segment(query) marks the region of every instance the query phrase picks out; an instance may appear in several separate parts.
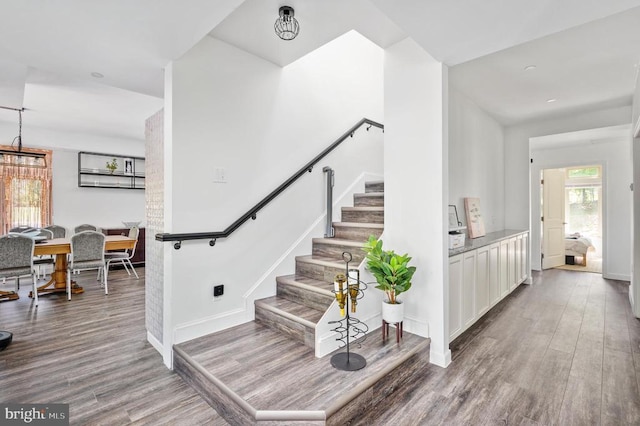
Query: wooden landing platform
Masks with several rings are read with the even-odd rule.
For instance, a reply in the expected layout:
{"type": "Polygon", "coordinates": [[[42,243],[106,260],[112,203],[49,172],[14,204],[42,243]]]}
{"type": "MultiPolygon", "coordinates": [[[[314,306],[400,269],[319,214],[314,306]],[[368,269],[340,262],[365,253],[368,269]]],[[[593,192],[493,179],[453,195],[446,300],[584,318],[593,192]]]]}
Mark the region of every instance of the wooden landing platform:
{"type": "Polygon", "coordinates": [[[303,421],[307,424],[344,424],[357,418],[393,393],[394,389],[414,385],[412,378],[429,364],[430,340],[405,332],[400,346],[391,338],[383,343],[380,329],[370,333],[359,348],[357,344],[351,344],[351,352],[358,353],[366,359],[368,365],[362,370],[350,372],[337,370],[330,365],[331,355],[319,359],[315,358],[313,350],[261,324],[252,322],[174,346],[174,370],[188,383],[195,388],[212,407],[231,424],[273,424],[303,421]]]}

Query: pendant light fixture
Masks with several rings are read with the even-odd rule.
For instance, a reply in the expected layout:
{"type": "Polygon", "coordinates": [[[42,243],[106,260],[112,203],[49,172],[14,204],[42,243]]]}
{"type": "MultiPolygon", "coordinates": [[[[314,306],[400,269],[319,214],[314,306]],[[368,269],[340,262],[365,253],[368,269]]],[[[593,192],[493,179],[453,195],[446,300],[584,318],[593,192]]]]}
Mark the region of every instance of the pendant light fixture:
{"type": "Polygon", "coordinates": [[[274,25],[274,29],[276,34],[283,40],[292,40],[298,35],[299,31],[299,25],[298,21],[294,18],[294,9],[289,6],[283,6],[279,8],[279,17],[276,21],[274,25]]]}

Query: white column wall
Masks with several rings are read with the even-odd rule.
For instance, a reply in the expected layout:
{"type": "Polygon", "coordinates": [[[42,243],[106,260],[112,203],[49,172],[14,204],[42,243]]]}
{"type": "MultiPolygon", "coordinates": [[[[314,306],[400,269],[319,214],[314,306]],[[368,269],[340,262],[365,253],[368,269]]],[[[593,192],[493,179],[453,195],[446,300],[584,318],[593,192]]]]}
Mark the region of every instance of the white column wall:
{"type": "MultiPolygon", "coordinates": [[[[350,32],[286,67],[282,68],[213,38],[206,37],[182,58],[169,66],[166,86],[165,123],[171,123],[165,138],[165,233],[222,231],[363,117],[383,122],[383,50],[355,32],[350,32]],[[214,183],[213,168],[225,168],[226,183],[214,183]]],[[[170,301],[170,312],[165,311],[165,345],[183,341],[252,319],[254,295],[260,285],[275,294],[275,282],[260,282],[262,276],[323,212],[325,207],[322,165],[343,168],[337,175],[335,193],[339,194],[364,171],[382,172],[382,141],[374,128],[367,132],[363,127],[353,139],[349,139],[332,154],[257,215],[257,220],[247,222],[229,238],[220,240],[211,248],[206,241],[184,242],[178,252],[165,243],[165,301],[170,301]],[[214,301],[212,294],[214,284],[224,284],[224,296],[214,301]],[[370,137],[379,141],[377,150],[370,137]]],[[[289,273],[295,269],[292,262],[289,273]]]]}
{"type": "Polygon", "coordinates": [[[450,363],[450,352],[448,346],[448,285],[448,274],[445,239],[446,200],[448,196],[447,179],[447,67],[434,59],[411,39],[406,39],[386,49],[384,66],[385,108],[385,222],[384,247],[403,253],[408,253],[413,257],[412,264],[417,267],[412,288],[404,295],[405,311],[405,327],[411,333],[431,337],[431,362],[444,367],[450,363]]]}
{"type": "Polygon", "coordinates": [[[486,233],[504,229],[505,177],[504,144],[504,129],[496,120],[458,91],[450,87],[449,94],[449,130],[448,177],[449,181],[448,204],[456,205],[460,221],[466,226],[467,222],[464,207],[464,197],[480,197],[482,214],[484,218],[486,233]]]}
{"type": "Polygon", "coordinates": [[[631,286],[629,294],[630,300],[634,314],[638,318],[640,318],[640,273],[640,238],[635,237],[640,228],[640,134],[638,133],[640,116],[640,74],[637,74],[636,85],[633,99],[632,118],[632,150],[633,172],[633,182],[634,188],[633,195],[632,212],[633,218],[631,227],[631,231],[633,236],[632,267],[632,273],[631,286]]]}

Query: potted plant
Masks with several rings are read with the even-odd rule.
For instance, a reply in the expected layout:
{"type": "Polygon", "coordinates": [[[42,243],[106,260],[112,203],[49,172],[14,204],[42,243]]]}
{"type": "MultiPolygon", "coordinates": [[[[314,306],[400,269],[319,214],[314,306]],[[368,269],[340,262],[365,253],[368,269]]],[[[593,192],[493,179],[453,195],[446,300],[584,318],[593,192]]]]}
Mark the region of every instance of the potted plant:
{"type": "Polygon", "coordinates": [[[408,291],[411,287],[411,280],[416,270],[416,267],[407,265],[411,259],[408,254],[400,255],[391,250],[383,250],[383,242],[372,235],[366,243],[363,249],[366,253],[366,267],[376,279],[378,283],[376,287],[384,292],[386,297],[382,307],[382,315],[384,320],[388,323],[397,323],[403,321],[403,315],[404,307],[398,297],[402,293],[408,291]]]}
{"type": "Polygon", "coordinates": [[[110,172],[112,175],[114,172],[118,167],[117,161],[114,157],[111,162],[107,161],[106,163],[106,167],[110,172]]]}

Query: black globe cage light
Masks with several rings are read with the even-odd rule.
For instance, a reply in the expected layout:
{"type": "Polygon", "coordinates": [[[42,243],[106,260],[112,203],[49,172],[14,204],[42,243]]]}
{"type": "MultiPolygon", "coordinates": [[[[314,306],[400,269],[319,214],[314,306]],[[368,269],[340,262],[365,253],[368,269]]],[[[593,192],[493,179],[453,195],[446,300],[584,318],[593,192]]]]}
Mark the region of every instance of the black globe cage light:
{"type": "Polygon", "coordinates": [[[274,29],[276,34],[283,40],[293,40],[299,33],[299,25],[298,21],[294,18],[294,9],[289,6],[283,6],[279,8],[279,17],[276,21],[274,25],[274,29]]]}

